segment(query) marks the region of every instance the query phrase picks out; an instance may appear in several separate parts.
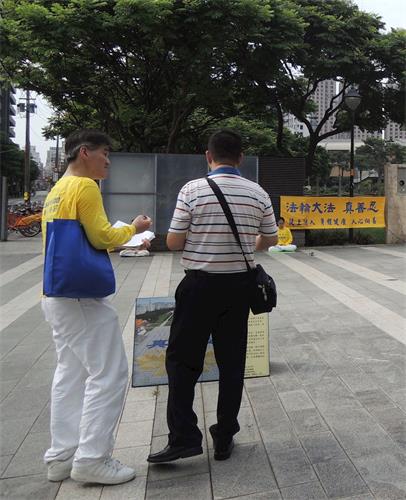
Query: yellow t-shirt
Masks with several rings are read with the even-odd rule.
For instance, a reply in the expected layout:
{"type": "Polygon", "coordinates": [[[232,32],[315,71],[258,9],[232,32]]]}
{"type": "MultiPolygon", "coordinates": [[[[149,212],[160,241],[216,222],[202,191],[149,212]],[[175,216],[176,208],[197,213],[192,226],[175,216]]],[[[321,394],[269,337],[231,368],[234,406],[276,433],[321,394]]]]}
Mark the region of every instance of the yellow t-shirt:
{"type": "Polygon", "coordinates": [[[46,224],[56,219],[71,219],[80,221],[84,229],[90,243],[97,249],[110,249],[122,245],[130,240],[136,231],[135,227],[132,225],[119,228],[113,228],[107,218],[103,205],[101,194],[97,182],[87,177],[71,176],[61,177],[49,193],[45,201],[42,216],[42,230],[44,246],[46,239],[46,224]]]}
{"type": "Polygon", "coordinates": [[[282,246],[291,244],[293,240],[293,238],[290,229],[286,227],[282,229],[278,228],[278,245],[282,245],[282,246]]]}

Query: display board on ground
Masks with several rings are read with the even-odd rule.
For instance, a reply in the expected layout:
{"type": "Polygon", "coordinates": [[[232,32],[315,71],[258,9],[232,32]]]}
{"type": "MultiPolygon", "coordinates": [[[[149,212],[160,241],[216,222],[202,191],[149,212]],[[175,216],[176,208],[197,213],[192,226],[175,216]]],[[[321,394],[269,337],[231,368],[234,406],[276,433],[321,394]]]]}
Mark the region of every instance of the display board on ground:
{"type": "MultiPolygon", "coordinates": [[[[167,376],[165,368],[165,355],[176,300],[172,297],[137,298],[135,305],[135,322],[134,353],[132,383],[133,387],[161,385],[167,384],[167,376]]],[[[269,339],[268,314],[254,316],[250,314],[248,326],[248,341],[245,376],[246,378],[269,376],[269,339]]],[[[218,380],[218,371],[215,359],[212,342],[210,337],[207,349],[203,372],[199,380],[200,382],[218,380]]]]}

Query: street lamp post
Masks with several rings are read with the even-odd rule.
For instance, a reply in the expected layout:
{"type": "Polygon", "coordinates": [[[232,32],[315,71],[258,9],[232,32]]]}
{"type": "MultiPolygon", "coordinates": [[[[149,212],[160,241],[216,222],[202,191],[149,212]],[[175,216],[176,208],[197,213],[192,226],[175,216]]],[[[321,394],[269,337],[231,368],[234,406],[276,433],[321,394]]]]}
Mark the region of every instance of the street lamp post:
{"type": "MultiPolygon", "coordinates": [[[[349,193],[350,197],[354,197],[354,132],[355,112],[359,105],[361,101],[361,97],[355,87],[351,87],[345,95],[344,98],[344,103],[351,113],[351,134],[350,167],[350,180],[349,193]]],[[[349,242],[352,243],[353,241],[353,228],[349,228],[349,242]]]]}

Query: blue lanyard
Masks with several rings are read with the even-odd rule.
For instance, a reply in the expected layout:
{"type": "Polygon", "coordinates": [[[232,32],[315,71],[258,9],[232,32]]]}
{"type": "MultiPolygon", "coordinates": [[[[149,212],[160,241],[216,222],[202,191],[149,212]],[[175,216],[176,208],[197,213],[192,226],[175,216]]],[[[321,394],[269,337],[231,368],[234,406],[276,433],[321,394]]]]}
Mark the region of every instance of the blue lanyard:
{"type": "Polygon", "coordinates": [[[237,168],[229,166],[222,166],[208,173],[207,176],[210,176],[218,174],[230,174],[234,175],[241,176],[241,174],[239,170],[237,168]]]}

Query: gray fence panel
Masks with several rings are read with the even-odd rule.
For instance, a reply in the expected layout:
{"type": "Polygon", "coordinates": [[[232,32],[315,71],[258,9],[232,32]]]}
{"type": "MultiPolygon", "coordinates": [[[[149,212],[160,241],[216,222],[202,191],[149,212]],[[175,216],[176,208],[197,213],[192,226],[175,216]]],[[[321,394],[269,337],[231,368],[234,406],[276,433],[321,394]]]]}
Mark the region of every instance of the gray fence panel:
{"type": "Polygon", "coordinates": [[[125,153],[112,153],[110,156],[111,163],[110,167],[109,178],[101,182],[101,189],[105,207],[109,220],[113,223],[117,220],[121,220],[125,222],[130,222],[137,214],[145,214],[153,218],[154,224],[152,230],[155,231],[156,213],[155,201],[156,197],[156,156],[147,154],[125,153]]]}
{"type": "MultiPolygon", "coordinates": [[[[111,162],[109,178],[102,182],[101,187],[105,208],[109,219],[113,224],[117,219],[129,223],[136,214],[143,213],[152,217],[154,222],[152,230],[158,235],[166,234],[172,217],[178,193],[182,186],[191,180],[205,176],[208,171],[207,163],[204,155],[148,154],[124,153],[112,153],[110,156],[111,162]]],[[[240,169],[243,176],[255,182],[258,178],[258,157],[246,157],[240,169]]]]}
{"type": "Polygon", "coordinates": [[[156,201],[157,211],[157,218],[156,225],[158,234],[163,234],[167,233],[176,203],[178,193],[182,186],[190,180],[199,178],[204,176],[208,173],[206,158],[202,155],[174,155],[157,155],[157,197],[156,201]]]}

